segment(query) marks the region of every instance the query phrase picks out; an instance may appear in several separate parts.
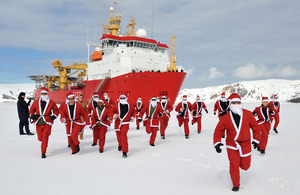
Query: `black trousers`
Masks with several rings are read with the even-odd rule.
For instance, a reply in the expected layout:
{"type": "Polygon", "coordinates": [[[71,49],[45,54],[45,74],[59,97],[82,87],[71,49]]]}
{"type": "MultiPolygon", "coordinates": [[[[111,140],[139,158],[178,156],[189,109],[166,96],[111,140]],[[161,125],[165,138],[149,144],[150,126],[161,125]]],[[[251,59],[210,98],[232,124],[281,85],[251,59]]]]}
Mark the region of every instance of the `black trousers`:
{"type": "Polygon", "coordinates": [[[22,134],[24,133],[23,129],[25,125],[25,129],[26,133],[30,133],[29,126],[29,124],[28,119],[26,120],[20,120],[19,125],[19,133],[22,134]]]}

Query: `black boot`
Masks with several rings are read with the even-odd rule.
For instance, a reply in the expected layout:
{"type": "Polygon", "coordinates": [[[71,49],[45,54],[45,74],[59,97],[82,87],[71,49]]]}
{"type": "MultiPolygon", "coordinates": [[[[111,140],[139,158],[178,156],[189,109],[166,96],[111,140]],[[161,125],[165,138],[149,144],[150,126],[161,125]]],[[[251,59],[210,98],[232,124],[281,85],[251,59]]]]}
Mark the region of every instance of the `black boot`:
{"type": "Polygon", "coordinates": [[[265,150],[262,150],[260,151],[261,155],[265,155],[265,150]]]}
{"type": "Polygon", "coordinates": [[[103,150],[98,151],[101,153],[103,153],[103,150]]]}
{"type": "Polygon", "coordinates": [[[127,153],[125,152],[123,152],[123,158],[127,158],[127,153]]]}
{"type": "Polygon", "coordinates": [[[233,186],[232,191],[239,191],[239,187],[234,187],[233,186]]]}
{"type": "Polygon", "coordinates": [[[258,148],[257,146],[257,150],[260,152],[261,151],[259,146],[258,148]]]}
{"type": "Polygon", "coordinates": [[[189,139],[189,136],[187,135],[184,136],[186,137],[184,138],[189,139]]]}
{"type": "Polygon", "coordinates": [[[44,154],[43,153],[41,158],[46,158],[46,155],[44,154]]]}
{"type": "Polygon", "coordinates": [[[79,145],[74,146],[76,147],[75,150],[76,148],[76,152],[77,154],[80,150],[80,149],[79,145]]]}
{"type": "Polygon", "coordinates": [[[71,147],[69,143],[68,146],[69,147],[71,147]]]}
{"type": "Polygon", "coordinates": [[[164,134],[163,136],[161,136],[162,139],[166,139],[165,138],[164,134]]]}
{"type": "Polygon", "coordinates": [[[25,134],[29,135],[35,135],[33,133],[29,132],[25,134]]]}
{"type": "Polygon", "coordinates": [[[198,131],[198,134],[202,133],[200,132],[202,131],[198,131]]]}
{"type": "Polygon", "coordinates": [[[118,146],[118,151],[121,151],[122,150],[122,146],[118,146]]]}
{"type": "Polygon", "coordinates": [[[275,128],[273,129],[276,134],[278,134],[278,130],[275,128]]]}
{"type": "Polygon", "coordinates": [[[154,147],[156,145],[153,144],[151,144],[149,145],[154,147]]]}
{"type": "Polygon", "coordinates": [[[135,128],[138,130],[139,130],[139,127],[135,128]]]}
{"type": "Polygon", "coordinates": [[[90,146],[96,146],[97,144],[98,143],[94,143],[90,146]]]}
{"type": "Polygon", "coordinates": [[[22,132],[21,131],[20,135],[26,135],[26,133],[22,132]]]}

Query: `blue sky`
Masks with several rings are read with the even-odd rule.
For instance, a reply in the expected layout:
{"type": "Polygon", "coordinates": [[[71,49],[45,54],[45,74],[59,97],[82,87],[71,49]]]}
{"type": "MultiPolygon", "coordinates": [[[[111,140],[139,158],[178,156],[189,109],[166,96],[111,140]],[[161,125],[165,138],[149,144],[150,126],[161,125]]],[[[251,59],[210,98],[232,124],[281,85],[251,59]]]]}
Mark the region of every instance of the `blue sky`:
{"type": "MultiPolygon", "coordinates": [[[[175,54],[177,58],[177,65],[184,67],[189,74],[184,83],[183,88],[198,88],[231,83],[246,80],[252,80],[276,78],[283,79],[300,79],[300,10],[300,1],[292,0],[251,0],[247,1],[235,0],[197,0],[182,0],[178,1],[166,0],[162,1],[130,0],[120,0],[117,8],[118,12],[123,12],[122,26],[124,31],[131,15],[137,20],[136,29],[143,28],[148,32],[148,37],[151,38],[152,26],[152,6],[153,8],[153,38],[169,45],[169,37],[175,34],[175,54]]],[[[65,66],[74,63],[86,63],[87,55],[86,41],[97,41],[101,36],[102,30],[101,25],[107,23],[109,8],[113,5],[113,1],[107,0],[90,0],[86,1],[72,0],[29,0],[25,1],[17,0],[6,1],[0,0],[1,5],[0,18],[0,83],[25,83],[32,82],[26,76],[41,74],[55,74],[51,62],[59,58],[65,66]]]]}

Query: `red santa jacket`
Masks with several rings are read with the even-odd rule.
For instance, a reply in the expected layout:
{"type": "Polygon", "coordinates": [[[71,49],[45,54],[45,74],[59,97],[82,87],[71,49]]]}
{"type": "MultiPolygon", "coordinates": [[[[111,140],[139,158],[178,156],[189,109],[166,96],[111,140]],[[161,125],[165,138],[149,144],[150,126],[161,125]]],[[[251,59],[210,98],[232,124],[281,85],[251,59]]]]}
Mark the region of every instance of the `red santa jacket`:
{"type": "Polygon", "coordinates": [[[161,101],[160,104],[160,105],[163,111],[163,116],[166,116],[170,118],[172,116],[170,114],[173,109],[173,107],[169,101],[168,100],[165,104],[165,105],[164,107],[161,101]]]}
{"type": "Polygon", "coordinates": [[[146,116],[144,120],[144,126],[146,126],[148,122],[150,125],[150,127],[159,127],[159,114],[157,113],[163,113],[163,110],[160,105],[161,104],[157,104],[156,108],[155,109],[152,114],[152,116],[150,116],[150,110],[151,106],[150,105],[152,104],[147,104],[141,111],[138,116],[138,118],[142,118],[143,114],[146,113],[146,116]]]}
{"type": "Polygon", "coordinates": [[[30,115],[33,114],[39,115],[39,118],[33,122],[34,125],[38,122],[40,118],[44,118],[43,119],[47,124],[52,125],[53,123],[53,122],[50,118],[51,115],[58,117],[59,113],[59,110],[57,106],[54,101],[50,99],[48,100],[44,109],[43,113],[42,114],[41,107],[41,98],[35,100],[32,105],[29,112],[30,115]]]}
{"type": "Polygon", "coordinates": [[[242,115],[240,119],[239,125],[238,129],[237,127],[231,112],[229,112],[222,117],[221,116],[220,120],[215,129],[214,136],[214,146],[221,142],[222,137],[225,133],[225,129],[227,131],[226,136],[227,134],[226,141],[226,147],[230,149],[236,150],[240,150],[239,151],[241,157],[245,157],[251,155],[251,135],[250,128],[252,129],[253,139],[254,142],[259,143],[260,141],[260,129],[257,122],[254,117],[252,113],[250,111],[243,109],[242,115]]]}
{"type": "MultiPolygon", "coordinates": [[[[192,111],[192,104],[189,102],[187,102],[187,108],[183,114],[183,117],[184,119],[189,118],[189,111],[192,111]]],[[[175,111],[178,112],[177,117],[180,116],[181,112],[181,108],[184,108],[183,103],[184,102],[181,102],[176,106],[175,111]]]]}
{"type": "Polygon", "coordinates": [[[87,113],[88,115],[92,115],[93,110],[95,109],[94,105],[93,101],[94,103],[93,99],[89,104],[87,109],[87,113]]]}
{"type": "Polygon", "coordinates": [[[136,111],[136,116],[137,118],[139,114],[142,109],[144,109],[145,105],[143,102],[142,102],[140,106],[139,107],[137,103],[138,102],[134,103],[134,107],[136,111]]]}
{"type": "Polygon", "coordinates": [[[104,106],[103,110],[102,110],[101,114],[99,114],[98,107],[96,108],[94,108],[92,117],[91,118],[91,128],[94,129],[94,128],[97,124],[99,122],[108,129],[110,128],[110,121],[108,120],[109,116],[109,108],[108,108],[104,106]]]}
{"type": "Polygon", "coordinates": [[[199,101],[200,105],[199,107],[198,102],[193,103],[192,108],[192,110],[196,112],[196,114],[193,114],[193,118],[197,118],[203,114],[201,113],[203,109],[207,109],[207,108],[204,102],[201,101],[200,103],[199,101]]]}
{"type": "Polygon", "coordinates": [[[256,114],[258,119],[258,121],[257,121],[259,125],[264,123],[266,122],[270,123],[271,119],[271,116],[272,118],[275,114],[275,113],[272,109],[271,107],[267,107],[267,117],[264,116],[266,115],[264,115],[262,110],[262,106],[258,107],[256,107],[253,112],[253,114],[256,114]]]}
{"type": "Polygon", "coordinates": [[[124,118],[120,118],[120,106],[120,102],[117,102],[119,103],[113,105],[109,112],[109,118],[112,119],[113,119],[114,115],[117,114],[119,115],[119,116],[115,121],[115,130],[120,130],[121,125],[129,124],[131,119],[134,119],[136,112],[135,113],[134,105],[129,103],[128,104],[127,103],[128,109],[127,113],[122,117],[124,118]]]}
{"type": "Polygon", "coordinates": [[[274,101],[270,101],[269,104],[275,112],[279,113],[280,111],[280,102],[276,102],[279,104],[276,106],[275,107],[275,102],[274,101]]]}
{"type": "Polygon", "coordinates": [[[66,103],[64,102],[62,102],[59,107],[58,110],[59,108],[59,114],[63,113],[62,112],[62,109],[66,103]]]}
{"type": "Polygon", "coordinates": [[[61,121],[65,121],[64,124],[65,122],[67,133],[67,135],[71,135],[71,132],[74,126],[78,125],[82,127],[82,128],[87,125],[90,125],[90,121],[88,116],[86,112],[82,106],[79,103],[75,102],[74,107],[74,109],[73,118],[71,118],[69,107],[69,104],[65,104],[62,109],[61,116],[61,121]],[[82,122],[82,117],[84,120],[84,122],[82,122]]]}
{"type": "Polygon", "coordinates": [[[229,102],[227,102],[227,108],[224,110],[222,109],[221,104],[221,100],[217,100],[214,106],[214,112],[216,112],[218,110],[219,115],[223,113],[221,112],[227,111],[229,104],[229,102]]]}
{"type": "Polygon", "coordinates": [[[113,107],[114,103],[115,104],[113,100],[109,97],[108,97],[107,101],[103,98],[105,105],[105,106],[111,108],[109,107],[113,107]]]}

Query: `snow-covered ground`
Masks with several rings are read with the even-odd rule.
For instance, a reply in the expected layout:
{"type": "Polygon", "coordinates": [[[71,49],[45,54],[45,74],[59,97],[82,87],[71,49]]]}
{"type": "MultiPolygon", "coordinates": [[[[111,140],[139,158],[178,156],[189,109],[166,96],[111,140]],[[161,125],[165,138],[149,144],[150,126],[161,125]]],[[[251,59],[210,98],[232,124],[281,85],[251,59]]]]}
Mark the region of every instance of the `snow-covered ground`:
{"type": "MultiPolygon", "coordinates": [[[[71,155],[71,151],[67,146],[67,139],[64,126],[57,120],[52,129],[46,159],[41,159],[40,146],[36,136],[18,136],[18,121],[16,107],[16,103],[0,103],[0,119],[1,123],[0,138],[0,154],[1,158],[0,165],[0,194],[52,194],[61,195],[70,194],[74,195],[81,194],[160,194],[232,194],[232,185],[229,174],[229,165],[225,148],[220,154],[216,153],[212,145],[213,130],[218,121],[217,117],[212,112],[213,104],[208,104],[209,114],[203,114],[203,130],[201,134],[196,134],[196,126],[190,126],[191,134],[187,141],[184,137],[183,129],[178,127],[174,110],[164,141],[158,135],[155,148],[148,145],[149,137],[144,128],[138,131],[135,128],[135,123],[131,123],[131,128],[128,133],[129,139],[129,154],[127,159],[122,158],[121,152],[117,151],[117,143],[115,134],[113,130],[108,131],[104,154],[100,154],[97,147],[92,147],[92,131],[88,129],[85,130],[84,140],[81,141],[81,152],[75,155],[71,155]]],[[[282,104],[281,119],[278,135],[271,131],[268,145],[265,156],[261,156],[257,151],[253,151],[251,168],[246,172],[241,170],[241,188],[238,194],[300,194],[300,171],[299,167],[300,159],[299,153],[300,147],[299,141],[300,133],[299,129],[300,123],[298,112],[300,104],[282,104]]],[[[259,104],[247,104],[243,107],[253,110],[259,104]]],[[[30,130],[35,133],[35,129],[31,124],[30,130]]]]}

